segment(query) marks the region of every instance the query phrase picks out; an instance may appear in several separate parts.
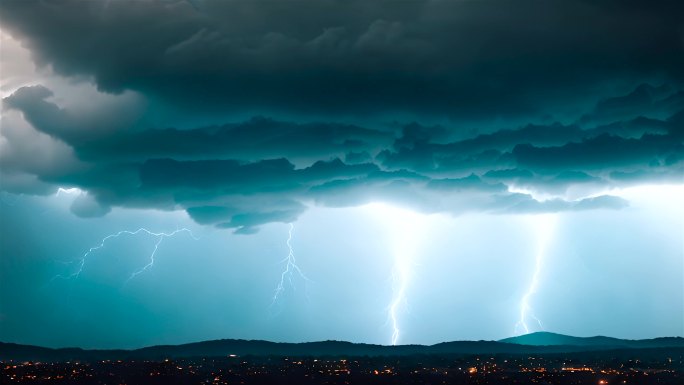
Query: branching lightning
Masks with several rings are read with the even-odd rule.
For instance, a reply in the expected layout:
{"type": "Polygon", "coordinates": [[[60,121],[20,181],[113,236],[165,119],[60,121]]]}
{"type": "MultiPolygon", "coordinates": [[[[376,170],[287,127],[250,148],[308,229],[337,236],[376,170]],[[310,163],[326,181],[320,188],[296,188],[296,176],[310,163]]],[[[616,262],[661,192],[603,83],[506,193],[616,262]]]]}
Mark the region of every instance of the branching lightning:
{"type": "Polygon", "coordinates": [[[525,334],[530,333],[531,328],[528,324],[529,319],[533,321],[539,326],[539,330],[543,330],[543,325],[540,319],[535,316],[530,301],[531,297],[538,291],[539,281],[542,270],[544,260],[546,256],[546,250],[551,238],[551,234],[555,226],[556,216],[552,213],[538,216],[536,223],[537,227],[538,241],[536,253],[534,270],[531,281],[526,292],[523,296],[520,303],[520,308],[519,319],[515,326],[515,334],[525,334]]]}
{"type": "Polygon", "coordinates": [[[304,274],[297,264],[291,243],[293,229],[294,225],[290,222],[289,226],[288,237],[286,243],[288,250],[288,256],[279,262],[281,263],[285,263],[285,267],[281,275],[280,280],[275,290],[271,304],[271,308],[277,303],[279,298],[285,290],[286,281],[289,282],[289,285],[294,288],[293,278],[293,274],[296,274],[309,283],[310,281],[304,274]]]}
{"type": "Polygon", "coordinates": [[[182,232],[187,232],[193,239],[198,240],[189,229],[185,228],[179,229],[169,233],[161,232],[153,232],[145,228],[140,228],[134,231],[124,230],[105,236],[98,245],[92,247],[87,251],[83,255],[76,263],[78,267],[74,273],[67,275],[58,275],[52,278],[52,281],[59,278],[62,279],[75,279],[79,277],[83,271],[87,260],[91,255],[93,253],[100,249],[104,248],[105,244],[110,240],[125,235],[132,235],[145,234],[158,238],[153,250],[149,258],[149,263],[140,269],[132,273],[126,281],[127,282],[150,268],[154,265],[156,252],[164,239],[175,235],[182,232]]]}

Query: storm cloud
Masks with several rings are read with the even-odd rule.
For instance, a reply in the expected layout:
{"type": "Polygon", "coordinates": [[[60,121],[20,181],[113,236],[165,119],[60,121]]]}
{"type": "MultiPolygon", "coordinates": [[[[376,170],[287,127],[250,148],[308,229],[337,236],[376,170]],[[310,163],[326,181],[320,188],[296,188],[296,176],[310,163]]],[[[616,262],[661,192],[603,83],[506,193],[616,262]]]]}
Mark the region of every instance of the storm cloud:
{"type": "Polygon", "coordinates": [[[53,194],[58,187],[78,187],[86,194],[73,202],[72,213],[85,217],[104,215],[114,207],[184,210],[198,223],[248,233],[269,222],[292,222],[311,205],[349,207],[382,200],[426,212],[484,212],[498,214],[622,208],[629,203],[606,193],[609,189],[643,183],[684,183],[684,6],[680,2],[508,1],[249,1],[141,1],[137,2],[63,1],[0,1],[2,28],[29,50],[35,64],[56,76],[92,86],[110,98],[90,105],[68,103],[69,96],[37,79],[4,97],[0,161],[1,189],[28,194],[53,194]],[[178,122],[158,116],[179,116],[178,122]]]}
{"type": "MultiPolygon", "coordinates": [[[[67,76],[90,76],[101,90],[111,92],[134,90],[186,107],[227,110],[294,111],[305,113],[351,113],[406,112],[464,117],[507,117],[543,114],[592,95],[605,83],[657,79],[681,82],[684,59],[681,25],[684,7],[678,2],[524,0],[510,1],[370,1],[302,0],[284,2],[262,1],[143,1],[128,3],[97,1],[7,1],[2,4],[2,25],[31,49],[35,61],[67,76]]],[[[608,100],[591,113],[594,118],[610,116],[616,109],[608,100]]],[[[628,97],[616,103],[635,103],[628,97]]]]}

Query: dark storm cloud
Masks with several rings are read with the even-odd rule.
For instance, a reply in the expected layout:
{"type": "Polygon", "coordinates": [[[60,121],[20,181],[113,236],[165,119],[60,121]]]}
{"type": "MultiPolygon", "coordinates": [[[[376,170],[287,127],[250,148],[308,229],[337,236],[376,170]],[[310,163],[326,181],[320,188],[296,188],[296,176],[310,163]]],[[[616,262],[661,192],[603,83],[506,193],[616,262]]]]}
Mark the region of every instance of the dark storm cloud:
{"type": "Polygon", "coordinates": [[[90,114],[63,109],[48,99],[54,94],[44,86],[30,86],[21,88],[3,101],[6,107],[21,110],[28,121],[41,131],[74,146],[81,159],[95,161],[99,159],[135,160],[146,159],[152,156],[159,157],[198,158],[227,157],[236,159],[257,160],[267,157],[281,157],[306,159],[335,156],[342,156],[351,151],[367,151],[389,144],[393,139],[391,134],[347,124],[321,123],[299,124],[258,117],[242,123],[197,128],[192,130],[165,129],[136,131],[129,128],[135,123],[128,112],[119,110],[102,113],[90,114]]]}
{"type": "Polygon", "coordinates": [[[378,201],[389,202],[427,212],[448,212],[456,215],[467,212],[514,213],[623,208],[627,203],[620,198],[608,196],[574,200],[561,197],[569,190],[596,191],[611,187],[648,183],[682,183],[684,146],[681,111],[663,120],[641,117],[585,128],[581,118],[573,124],[525,125],[518,129],[505,129],[450,142],[447,128],[409,123],[396,132],[334,123],[295,123],[258,118],[230,125],[181,130],[171,129],[106,129],[94,132],[91,126],[81,123],[75,110],[60,107],[49,99],[51,92],[43,87],[23,87],[2,101],[6,111],[18,111],[37,130],[70,147],[80,163],[78,167],[21,170],[36,176],[43,183],[78,187],[89,192],[74,202],[71,212],[84,217],[104,215],[114,206],[185,210],[197,223],[235,229],[239,233],[252,233],[265,223],[293,221],[311,204],[339,207],[355,206],[378,201]],[[367,149],[346,163],[337,157],[352,148],[367,149]],[[518,189],[543,192],[557,197],[542,202],[518,189]],[[281,153],[298,159],[306,165],[297,166],[281,153]],[[306,150],[301,142],[320,147],[306,150]]]}
{"type": "MultiPolygon", "coordinates": [[[[566,1],[562,0],[474,1],[371,1],[301,0],[278,2],[264,0],[244,1],[151,1],[117,2],[67,0],[59,1],[2,1],[2,25],[30,48],[36,61],[66,76],[91,76],[102,90],[116,92],[131,89],[151,97],[165,99],[177,107],[204,110],[358,114],[407,113],[493,119],[504,117],[539,117],[577,101],[606,94],[599,86],[613,82],[634,85],[653,78],[680,83],[684,78],[684,59],[682,29],[684,5],[676,1],[566,1]]],[[[604,117],[615,112],[615,104],[642,103],[628,99],[598,106],[592,115],[604,117]]]]}
{"type": "Polygon", "coordinates": [[[319,161],[306,168],[296,170],[294,165],[287,160],[282,158],[245,164],[232,160],[187,161],[181,162],[170,159],[154,159],[146,161],[140,168],[141,188],[146,190],[167,189],[175,191],[185,188],[191,188],[205,191],[212,190],[218,190],[227,194],[237,193],[244,194],[273,191],[284,191],[298,189],[303,186],[319,181],[325,181],[334,178],[350,178],[365,175],[372,171],[377,170],[377,166],[371,164],[347,165],[337,159],[328,162],[319,161]]]}
{"type": "Polygon", "coordinates": [[[150,155],[195,158],[203,156],[209,157],[226,156],[242,159],[260,159],[264,157],[283,156],[291,158],[307,159],[331,156],[342,156],[349,152],[371,150],[391,140],[388,134],[351,125],[326,123],[300,124],[257,117],[243,123],[199,128],[194,130],[167,129],[163,130],[149,130],[108,140],[104,142],[94,142],[81,150],[82,157],[88,159],[119,157],[123,159],[144,159],[150,155]]]}
{"type": "Polygon", "coordinates": [[[528,175],[506,175],[506,169],[521,167],[527,170],[545,174],[551,174],[568,170],[599,170],[646,165],[667,165],[679,162],[684,148],[682,144],[681,125],[675,116],[665,121],[642,118],[621,122],[586,130],[575,124],[566,126],[560,124],[527,126],[517,130],[503,130],[469,139],[445,144],[421,140],[396,149],[383,151],[378,158],[386,167],[404,167],[429,173],[451,172],[460,171],[468,174],[473,170],[486,173],[493,169],[502,171],[489,172],[486,176],[507,179],[528,177],[528,175]]]}
{"type": "Polygon", "coordinates": [[[136,111],[131,111],[131,107],[125,104],[112,106],[108,109],[72,110],[64,109],[47,100],[54,95],[52,91],[41,85],[22,87],[3,100],[3,107],[22,111],[27,121],[47,134],[79,148],[84,147],[85,144],[106,136],[111,141],[111,134],[131,126],[134,122],[136,111]]]}
{"type": "Polygon", "coordinates": [[[513,150],[513,154],[519,165],[544,172],[555,172],[570,169],[600,170],[604,169],[640,166],[646,164],[656,166],[673,161],[684,151],[684,145],[670,135],[653,135],[647,134],[638,139],[623,138],[605,134],[600,136],[582,141],[569,143],[562,146],[550,147],[538,147],[528,144],[517,145],[513,150]]]}
{"type": "Polygon", "coordinates": [[[456,192],[467,190],[502,192],[506,191],[507,189],[505,185],[499,183],[495,184],[491,184],[484,182],[476,174],[471,174],[470,176],[462,178],[448,178],[431,180],[427,185],[427,187],[432,189],[456,192]]]}
{"type": "Polygon", "coordinates": [[[346,208],[380,200],[426,212],[532,213],[626,207],[627,202],[618,197],[601,195],[606,189],[645,183],[682,183],[684,170],[684,6],[679,2],[557,1],[307,1],[182,1],[90,2],[66,1],[0,1],[1,26],[30,49],[35,62],[77,82],[93,82],[101,91],[117,93],[105,103],[64,104],[65,95],[38,84],[22,87],[3,99],[3,125],[0,140],[0,187],[5,191],[38,194],[54,192],[59,185],[88,191],[74,201],[71,212],[82,217],[104,215],[114,207],[185,210],[195,222],[248,234],[269,222],[293,222],[311,204],[346,208]],[[159,114],[184,118],[185,124],[151,124],[159,114]],[[204,124],[208,115],[226,120],[204,124]]]}
{"type": "Polygon", "coordinates": [[[599,102],[593,110],[582,118],[582,121],[586,123],[593,122],[613,122],[617,120],[626,120],[630,118],[645,117],[665,118],[683,109],[684,109],[684,91],[678,91],[668,84],[664,84],[657,87],[647,84],[642,84],[629,94],[622,96],[608,98],[599,102]]]}

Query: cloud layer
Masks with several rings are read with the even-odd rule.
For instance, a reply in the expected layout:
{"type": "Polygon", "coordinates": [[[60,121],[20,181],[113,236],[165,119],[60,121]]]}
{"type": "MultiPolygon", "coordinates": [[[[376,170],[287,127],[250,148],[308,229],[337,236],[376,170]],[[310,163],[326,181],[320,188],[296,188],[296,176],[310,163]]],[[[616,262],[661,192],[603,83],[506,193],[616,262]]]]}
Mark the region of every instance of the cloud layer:
{"type": "Polygon", "coordinates": [[[443,114],[456,117],[525,117],[529,114],[547,114],[567,103],[595,98],[603,85],[628,79],[665,78],[682,82],[684,63],[682,17],[684,6],[675,1],[582,1],[546,0],[448,1],[430,0],[405,2],[377,1],[298,0],[279,3],[267,0],[189,1],[138,1],[133,4],[104,1],[75,1],[3,1],[2,24],[30,49],[37,64],[50,66],[62,76],[91,76],[102,91],[115,92],[131,89],[184,106],[202,109],[273,111],[296,111],[307,114],[401,112],[421,114],[443,114]]]}
{"type": "Polygon", "coordinates": [[[67,91],[36,78],[34,84],[16,89],[3,100],[0,169],[2,190],[23,193],[52,193],[60,186],[78,187],[88,193],[74,202],[73,213],[84,217],[107,214],[111,207],[138,207],[186,211],[196,222],[248,233],[269,222],[292,222],[311,204],[342,207],[382,200],[428,212],[477,212],[506,213],[623,208],[627,201],[603,194],[609,188],[644,183],[684,183],[684,7],[679,2],[507,1],[419,1],[409,2],[304,0],[293,2],[253,1],[150,1],[132,2],[0,2],[2,27],[31,51],[32,60],[56,76],[96,87],[102,93],[115,94],[93,103],[68,103],[78,98],[78,86],[67,91]]]}

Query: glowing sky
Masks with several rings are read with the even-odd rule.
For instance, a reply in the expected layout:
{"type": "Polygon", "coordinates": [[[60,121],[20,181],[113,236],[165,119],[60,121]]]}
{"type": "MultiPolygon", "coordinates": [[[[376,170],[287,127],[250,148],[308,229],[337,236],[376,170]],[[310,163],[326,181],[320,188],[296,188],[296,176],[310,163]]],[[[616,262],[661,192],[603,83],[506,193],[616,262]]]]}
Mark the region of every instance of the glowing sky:
{"type": "Polygon", "coordinates": [[[431,343],[459,339],[496,339],[539,329],[582,336],[601,334],[629,338],[684,335],[684,5],[677,2],[565,1],[557,0],[391,1],[76,1],[0,1],[0,340],[51,346],[128,347],[219,338],[244,338],[282,341],[341,340],[378,343],[431,343]]]}

